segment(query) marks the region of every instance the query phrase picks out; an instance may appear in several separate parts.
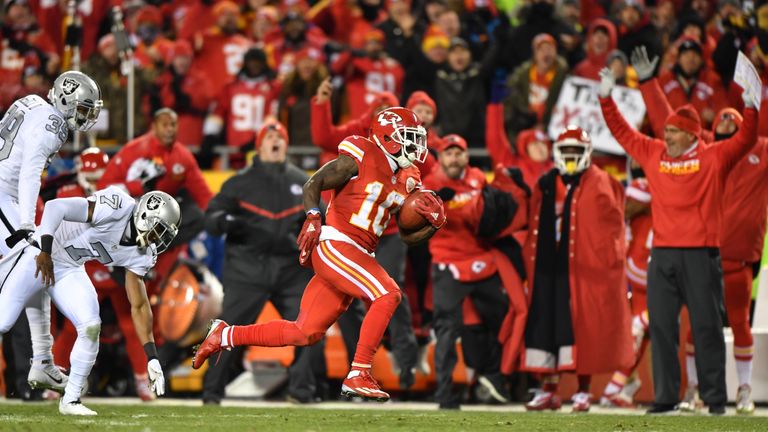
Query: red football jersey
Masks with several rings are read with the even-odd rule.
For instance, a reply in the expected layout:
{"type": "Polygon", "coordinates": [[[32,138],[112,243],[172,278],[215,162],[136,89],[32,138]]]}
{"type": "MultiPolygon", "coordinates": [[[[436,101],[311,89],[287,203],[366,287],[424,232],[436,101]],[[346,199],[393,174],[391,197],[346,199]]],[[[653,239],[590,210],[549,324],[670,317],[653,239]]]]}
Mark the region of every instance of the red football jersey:
{"type": "MultiPolygon", "coordinates": [[[[636,286],[643,287],[647,285],[647,275],[648,263],[653,236],[652,227],[652,219],[650,213],[643,213],[635,216],[630,220],[627,226],[628,230],[628,240],[626,268],[627,270],[627,278],[636,286]]],[[[648,184],[646,178],[639,178],[632,181],[627,188],[626,193],[627,199],[650,205],[651,197],[648,184]]]]}
{"type": "Polygon", "coordinates": [[[279,82],[262,79],[254,80],[238,79],[225,87],[222,92],[214,111],[215,115],[221,117],[227,126],[226,135],[226,143],[231,146],[239,147],[252,141],[266,118],[277,114],[277,101],[280,90],[279,82]]]}
{"type": "Polygon", "coordinates": [[[341,142],[338,147],[339,154],[351,157],[358,164],[358,175],[333,192],[326,216],[326,224],[342,233],[371,253],[375,251],[380,237],[387,226],[392,213],[396,213],[403,204],[406,196],[418,188],[421,182],[419,171],[414,166],[407,169],[398,169],[379,147],[367,138],[353,135],[341,142]]]}
{"type": "Polygon", "coordinates": [[[397,95],[401,93],[404,75],[404,71],[398,62],[393,59],[373,60],[367,57],[349,58],[349,54],[345,53],[338,59],[333,68],[336,73],[342,73],[347,72],[347,83],[346,87],[350,112],[353,116],[357,116],[366,111],[376,94],[386,91],[397,95]]]}
{"type": "Polygon", "coordinates": [[[203,70],[208,77],[214,94],[219,94],[225,85],[233,81],[241,69],[244,54],[253,43],[243,36],[238,34],[230,36],[223,35],[212,29],[204,36],[202,48],[197,52],[193,61],[192,68],[203,70]]]}

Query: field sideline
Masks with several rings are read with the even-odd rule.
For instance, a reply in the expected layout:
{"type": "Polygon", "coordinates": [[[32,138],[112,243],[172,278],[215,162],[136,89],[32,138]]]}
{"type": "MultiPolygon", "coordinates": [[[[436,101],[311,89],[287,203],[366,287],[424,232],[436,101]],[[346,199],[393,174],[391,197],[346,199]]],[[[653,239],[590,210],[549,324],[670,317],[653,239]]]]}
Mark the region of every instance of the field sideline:
{"type": "Polygon", "coordinates": [[[99,412],[99,416],[90,418],[76,418],[59,416],[55,402],[23,403],[15,401],[0,401],[0,431],[134,431],[149,432],[172,431],[193,432],[216,431],[377,431],[474,431],[495,430],[593,432],[602,431],[768,431],[768,410],[760,408],[754,417],[736,417],[732,406],[725,417],[710,417],[706,415],[644,416],[641,411],[594,409],[592,413],[575,415],[569,413],[571,407],[564,407],[560,413],[525,413],[522,405],[500,406],[468,406],[462,411],[438,411],[435,404],[394,402],[385,404],[330,402],[298,407],[287,403],[271,402],[228,401],[221,407],[202,406],[197,400],[164,399],[150,404],[138,404],[136,399],[118,398],[85,398],[86,405],[99,412]]]}

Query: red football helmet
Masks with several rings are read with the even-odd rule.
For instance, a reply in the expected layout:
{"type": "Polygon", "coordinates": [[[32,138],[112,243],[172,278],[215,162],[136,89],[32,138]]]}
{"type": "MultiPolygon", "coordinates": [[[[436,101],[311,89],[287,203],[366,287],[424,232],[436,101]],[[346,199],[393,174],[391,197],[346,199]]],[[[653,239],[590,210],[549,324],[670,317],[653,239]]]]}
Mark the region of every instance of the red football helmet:
{"type": "Polygon", "coordinates": [[[96,189],[96,184],[104,172],[109,160],[107,154],[97,147],[91,147],[84,150],[75,160],[75,166],[77,174],[77,182],[85,191],[87,195],[91,195],[96,189]]]}
{"type": "Polygon", "coordinates": [[[579,127],[570,124],[558,137],[553,146],[553,154],[555,166],[562,175],[574,174],[579,173],[585,170],[590,166],[591,160],[592,145],[590,135],[579,127]],[[567,147],[568,151],[562,151],[567,147]]]}
{"type": "Polygon", "coordinates": [[[423,163],[426,159],[427,153],[427,133],[417,116],[411,110],[401,107],[392,107],[382,111],[373,118],[371,128],[371,138],[380,148],[402,168],[406,168],[416,161],[423,163]]]}

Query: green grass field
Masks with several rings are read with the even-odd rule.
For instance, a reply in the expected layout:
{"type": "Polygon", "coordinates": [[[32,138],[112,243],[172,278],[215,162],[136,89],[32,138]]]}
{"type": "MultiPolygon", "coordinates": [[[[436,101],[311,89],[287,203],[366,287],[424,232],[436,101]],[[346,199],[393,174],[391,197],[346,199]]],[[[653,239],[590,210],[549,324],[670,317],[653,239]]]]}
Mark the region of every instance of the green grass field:
{"type": "Polygon", "coordinates": [[[126,405],[88,405],[100,413],[97,417],[75,418],[60,416],[54,403],[29,405],[13,404],[0,404],[0,431],[131,431],[154,432],[164,431],[185,432],[224,431],[389,431],[480,431],[491,430],[592,432],[600,431],[768,431],[768,418],[762,417],[747,418],[730,416],[725,417],[691,416],[655,417],[632,415],[622,415],[549,413],[457,412],[403,410],[262,408],[126,405]]]}

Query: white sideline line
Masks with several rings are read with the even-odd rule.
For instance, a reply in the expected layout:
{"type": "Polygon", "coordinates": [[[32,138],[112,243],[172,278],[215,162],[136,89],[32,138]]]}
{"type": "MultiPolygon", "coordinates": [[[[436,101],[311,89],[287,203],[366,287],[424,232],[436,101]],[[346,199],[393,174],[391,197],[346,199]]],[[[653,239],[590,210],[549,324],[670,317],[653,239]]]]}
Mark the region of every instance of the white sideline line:
{"type": "MultiPolygon", "coordinates": [[[[288,402],[229,399],[225,399],[220,406],[227,407],[252,408],[257,409],[282,408],[295,408],[329,410],[353,410],[357,409],[372,410],[434,411],[438,411],[437,403],[421,402],[406,402],[392,401],[384,403],[370,402],[325,402],[301,405],[288,402]]],[[[198,399],[181,399],[163,398],[147,403],[140,402],[138,398],[118,397],[103,398],[97,397],[82,398],[85,404],[125,406],[133,405],[142,406],[200,407],[203,403],[198,399]]],[[[508,405],[463,405],[460,410],[470,412],[498,412],[521,413],[526,412],[523,404],[512,404],[508,405]]],[[[594,414],[634,415],[644,415],[645,409],[611,409],[593,405],[590,412],[594,414]]],[[[0,399],[0,405],[30,405],[15,399],[0,399]]],[[[754,417],[768,417],[768,408],[761,407],[755,410],[754,417]]],[[[571,414],[569,405],[565,405],[558,412],[564,415],[571,414]]],[[[730,406],[726,408],[728,416],[735,416],[735,408],[730,406]]],[[[680,414],[689,416],[698,415],[706,415],[706,409],[699,414],[680,414]]],[[[54,404],[51,402],[42,402],[41,405],[54,404]]],[[[134,417],[142,415],[137,413],[134,417]]]]}

